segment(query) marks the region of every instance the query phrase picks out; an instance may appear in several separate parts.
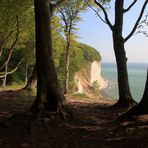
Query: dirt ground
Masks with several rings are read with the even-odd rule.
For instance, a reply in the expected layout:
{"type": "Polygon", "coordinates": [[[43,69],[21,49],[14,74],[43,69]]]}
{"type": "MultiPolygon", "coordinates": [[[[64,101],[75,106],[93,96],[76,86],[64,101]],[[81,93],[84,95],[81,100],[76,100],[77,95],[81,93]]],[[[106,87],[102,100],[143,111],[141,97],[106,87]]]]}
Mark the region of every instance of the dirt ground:
{"type": "Polygon", "coordinates": [[[148,148],[148,115],[138,117],[133,120],[129,121],[119,122],[116,118],[124,111],[120,109],[113,109],[109,108],[115,101],[108,99],[82,99],[70,97],[69,102],[75,109],[79,119],[75,120],[70,119],[65,121],[61,120],[55,113],[41,115],[37,118],[28,113],[27,112],[33,101],[34,97],[27,97],[22,95],[24,94],[12,91],[8,91],[6,92],[1,92],[0,95],[0,148],[126,148],[148,148]]]}

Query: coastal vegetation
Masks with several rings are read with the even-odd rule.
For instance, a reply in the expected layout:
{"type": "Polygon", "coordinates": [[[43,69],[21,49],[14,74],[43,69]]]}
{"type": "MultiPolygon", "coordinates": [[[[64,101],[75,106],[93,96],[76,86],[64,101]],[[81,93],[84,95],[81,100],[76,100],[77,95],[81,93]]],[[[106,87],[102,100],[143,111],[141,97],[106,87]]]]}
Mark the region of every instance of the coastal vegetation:
{"type": "Polygon", "coordinates": [[[113,25],[108,16],[107,7],[112,1],[108,0],[94,1],[87,1],[74,0],[70,1],[64,0],[36,0],[32,1],[28,0],[19,1],[9,0],[10,1],[1,0],[0,7],[0,81],[1,88],[0,93],[0,147],[50,147],[57,148],[86,147],[90,148],[95,147],[127,147],[131,146],[147,148],[148,110],[148,71],[143,96],[140,103],[136,104],[132,97],[128,80],[128,75],[126,63],[127,59],[124,45],[126,41],[132,37],[140,23],[147,23],[147,18],[141,22],[142,17],[147,6],[148,0],[144,1],[138,18],[131,32],[125,37],[123,37],[123,16],[136,4],[137,0],[133,0],[126,9],[124,7],[124,0],[115,0],[115,18],[113,25]],[[75,74],[84,68],[90,62],[101,62],[101,55],[96,49],[84,43],[77,41],[78,36],[77,31],[77,22],[81,21],[81,13],[87,13],[88,8],[92,8],[102,21],[107,24],[112,32],[113,40],[113,44],[117,65],[119,98],[113,100],[108,97],[101,94],[100,85],[97,81],[93,81],[91,89],[94,91],[95,97],[91,98],[82,93],[74,94],[75,83],[74,78],[75,74]],[[24,88],[16,88],[18,84],[24,84],[24,88]],[[104,15],[104,19],[100,16],[101,10],[104,15]],[[7,85],[12,86],[7,90],[7,85]]]}

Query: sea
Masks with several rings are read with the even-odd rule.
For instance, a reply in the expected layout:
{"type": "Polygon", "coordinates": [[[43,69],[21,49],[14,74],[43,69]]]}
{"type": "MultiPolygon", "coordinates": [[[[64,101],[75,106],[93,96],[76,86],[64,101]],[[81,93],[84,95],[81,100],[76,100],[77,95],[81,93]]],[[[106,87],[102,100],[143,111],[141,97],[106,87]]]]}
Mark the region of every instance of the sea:
{"type": "MultiPolygon", "coordinates": [[[[128,70],[129,80],[130,88],[133,98],[138,102],[140,101],[143,95],[144,90],[145,86],[147,72],[147,68],[148,64],[146,63],[128,63],[128,70]]],[[[103,63],[101,64],[102,72],[102,77],[106,80],[108,81],[108,87],[103,90],[102,90],[104,94],[114,99],[118,99],[118,93],[117,76],[117,71],[116,64],[114,63],[103,63]]]]}

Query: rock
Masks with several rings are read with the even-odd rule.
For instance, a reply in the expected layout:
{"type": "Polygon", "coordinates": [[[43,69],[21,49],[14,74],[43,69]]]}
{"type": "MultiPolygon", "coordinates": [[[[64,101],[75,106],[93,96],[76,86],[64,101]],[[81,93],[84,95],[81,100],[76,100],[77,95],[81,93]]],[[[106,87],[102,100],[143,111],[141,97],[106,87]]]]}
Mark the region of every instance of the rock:
{"type": "Polygon", "coordinates": [[[89,62],[86,66],[85,68],[80,71],[76,73],[74,79],[75,79],[75,83],[77,87],[76,93],[77,92],[78,93],[90,93],[92,90],[93,89],[92,86],[94,82],[97,82],[99,86],[99,89],[103,89],[107,87],[108,85],[107,81],[102,78],[101,73],[101,64],[99,62],[95,61],[93,62],[89,62]]]}

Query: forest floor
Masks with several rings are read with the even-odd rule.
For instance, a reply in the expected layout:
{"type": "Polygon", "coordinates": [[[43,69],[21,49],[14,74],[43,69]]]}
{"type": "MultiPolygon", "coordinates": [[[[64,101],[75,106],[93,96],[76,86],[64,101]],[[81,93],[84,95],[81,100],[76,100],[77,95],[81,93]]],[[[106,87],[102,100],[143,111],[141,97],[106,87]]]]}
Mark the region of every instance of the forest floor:
{"type": "Polygon", "coordinates": [[[126,148],[148,148],[148,115],[138,117],[133,120],[129,121],[119,122],[116,118],[125,110],[109,108],[115,101],[106,98],[102,99],[87,99],[83,98],[68,97],[70,103],[75,109],[79,119],[75,120],[70,119],[66,121],[61,120],[55,113],[46,114],[42,115],[38,118],[36,118],[27,112],[33,101],[34,97],[28,97],[22,93],[21,94],[16,91],[8,91],[4,92],[0,92],[0,148],[126,148]]]}

